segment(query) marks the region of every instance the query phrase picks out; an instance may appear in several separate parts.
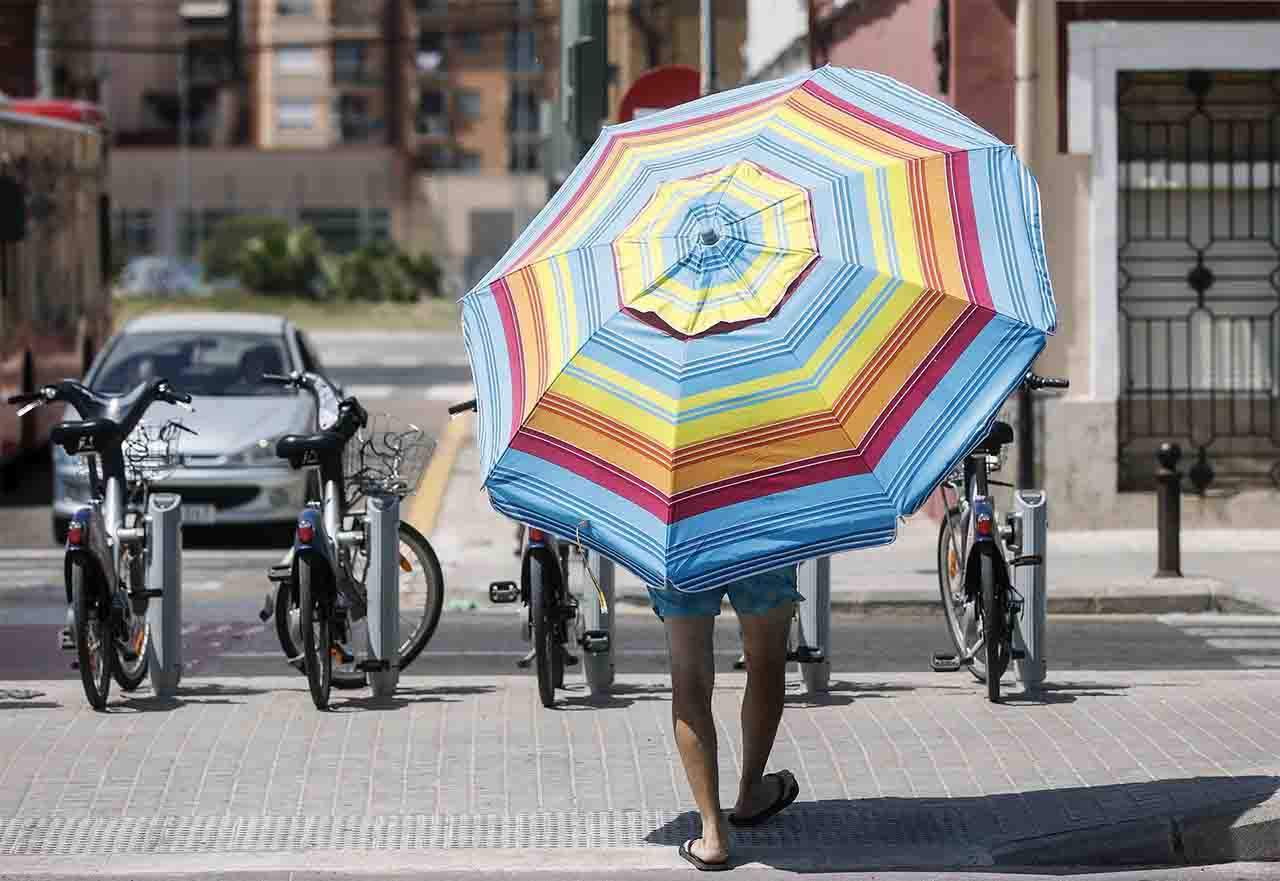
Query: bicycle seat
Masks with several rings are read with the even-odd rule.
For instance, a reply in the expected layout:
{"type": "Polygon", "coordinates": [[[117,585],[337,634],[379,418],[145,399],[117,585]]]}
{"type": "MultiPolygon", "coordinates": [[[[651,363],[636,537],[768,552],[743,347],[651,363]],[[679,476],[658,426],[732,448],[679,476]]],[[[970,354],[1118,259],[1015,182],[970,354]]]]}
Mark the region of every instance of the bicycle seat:
{"type": "Polygon", "coordinates": [[[321,431],[316,433],[304,435],[287,435],[279,439],[276,445],[276,453],[278,457],[288,459],[295,469],[307,465],[318,465],[323,458],[340,453],[346,440],[340,435],[330,431],[321,431]]]}
{"type": "Polygon", "coordinates": [[[1008,423],[1001,421],[996,421],[986,437],[975,449],[974,453],[985,453],[993,455],[999,454],[1003,446],[1014,443],[1014,430],[1008,423]]]}
{"type": "Polygon", "coordinates": [[[63,422],[56,425],[51,432],[51,443],[61,445],[68,455],[99,453],[120,441],[119,433],[120,425],[114,421],[103,417],[81,421],[63,422]]]}

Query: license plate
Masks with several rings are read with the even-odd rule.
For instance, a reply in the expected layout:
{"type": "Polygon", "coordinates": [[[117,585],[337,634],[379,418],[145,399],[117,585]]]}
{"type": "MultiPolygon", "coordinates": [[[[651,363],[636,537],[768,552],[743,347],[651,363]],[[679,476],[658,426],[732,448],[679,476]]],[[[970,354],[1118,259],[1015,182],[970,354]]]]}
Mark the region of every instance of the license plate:
{"type": "Polygon", "coordinates": [[[182,508],[182,523],[201,524],[213,523],[216,519],[216,506],[209,504],[187,504],[183,503],[182,508]]]}

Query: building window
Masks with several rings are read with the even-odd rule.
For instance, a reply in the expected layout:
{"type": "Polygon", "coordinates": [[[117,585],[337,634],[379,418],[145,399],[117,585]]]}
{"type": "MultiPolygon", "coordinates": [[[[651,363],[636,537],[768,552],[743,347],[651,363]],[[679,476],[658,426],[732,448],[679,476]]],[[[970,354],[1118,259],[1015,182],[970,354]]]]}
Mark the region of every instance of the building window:
{"type": "Polygon", "coordinates": [[[342,207],[311,208],[301,211],[299,217],[300,223],[313,229],[329,251],[336,253],[348,253],[371,241],[387,241],[390,236],[390,217],[387,209],[362,210],[342,207]]]}
{"type": "Polygon", "coordinates": [[[369,98],[365,95],[344,94],[339,96],[335,103],[336,113],[339,123],[340,142],[350,144],[364,144],[377,142],[383,126],[382,120],[378,119],[371,115],[369,98]]]}
{"type": "Polygon", "coordinates": [[[371,79],[367,66],[367,56],[366,47],[362,42],[346,41],[340,41],[335,44],[333,52],[333,76],[335,81],[342,82],[364,82],[371,79]]]}
{"type": "Polygon", "coordinates": [[[458,46],[464,53],[471,54],[477,54],[483,51],[484,47],[483,37],[478,31],[470,30],[463,30],[456,33],[456,39],[458,46]]]}
{"type": "Polygon", "coordinates": [[[512,85],[509,96],[508,115],[508,130],[512,132],[533,133],[540,131],[540,97],[528,84],[517,83],[512,85]]]}
{"type": "Polygon", "coordinates": [[[415,0],[415,9],[419,15],[445,15],[448,11],[448,0],[415,0]]]}
{"type": "Polygon", "coordinates": [[[459,90],[455,96],[455,106],[458,113],[468,119],[477,119],[482,113],[482,98],[480,92],[469,90],[459,90]]]}
{"type": "Polygon", "coordinates": [[[314,101],[301,99],[280,99],[277,104],[276,114],[277,126],[280,130],[295,131],[306,131],[314,129],[317,123],[316,116],[316,105],[314,101]]]}
{"type": "Polygon", "coordinates": [[[314,14],[314,7],[313,0],[276,0],[276,7],[277,15],[282,16],[310,16],[314,14]]]}
{"type": "Polygon", "coordinates": [[[300,46],[283,46],[276,51],[276,70],[279,75],[312,75],[318,72],[320,68],[319,57],[316,50],[300,46]]]}
{"type": "Polygon", "coordinates": [[[540,64],[537,57],[536,34],[530,30],[513,30],[508,35],[508,69],[517,72],[534,72],[540,70],[540,64]]]}
{"type": "Polygon", "coordinates": [[[509,172],[536,172],[542,168],[541,144],[534,141],[522,141],[514,139],[509,142],[509,172]]]}
{"type": "Polygon", "coordinates": [[[416,118],[416,130],[420,135],[439,136],[447,135],[450,129],[447,115],[445,94],[438,90],[427,90],[420,94],[416,118]]]}

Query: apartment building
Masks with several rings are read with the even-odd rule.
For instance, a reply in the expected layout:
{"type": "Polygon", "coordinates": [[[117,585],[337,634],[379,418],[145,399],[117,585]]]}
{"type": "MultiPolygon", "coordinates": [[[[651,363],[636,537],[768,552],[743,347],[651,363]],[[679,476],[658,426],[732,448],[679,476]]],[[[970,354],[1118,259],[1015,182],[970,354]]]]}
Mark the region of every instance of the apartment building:
{"type": "Polygon", "coordinates": [[[407,5],[412,31],[412,50],[406,57],[410,77],[409,140],[415,166],[423,171],[497,174],[535,172],[541,168],[541,105],[552,94],[559,65],[558,3],[541,0],[417,0],[407,5]]]}
{"type": "Polygon", "coordinates": [[[102,96],[116,145],[112,165],[117,234],[125,253],[191,256],[221,219],[240,214],[270,214],[313,226],[334,249],[347,250],[365,241],[390,235],[401,187],[398,182],[399,115],[391,111],[403,104],[402,67],[397,61],[400,0],[148,0],[144,4],[95,0],[112,15],[99,17],[96,38],[105,73],[102,96]],[[149,51],[120,51],[131,47],[148,47],[149,51]]]}

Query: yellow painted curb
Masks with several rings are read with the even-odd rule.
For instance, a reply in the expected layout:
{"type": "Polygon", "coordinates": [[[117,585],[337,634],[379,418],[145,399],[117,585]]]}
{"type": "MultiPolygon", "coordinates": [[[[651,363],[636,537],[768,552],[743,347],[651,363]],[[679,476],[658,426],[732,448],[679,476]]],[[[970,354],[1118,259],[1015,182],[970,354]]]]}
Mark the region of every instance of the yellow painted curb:
{"type": "Polygon", "coordinates": [[[431,535],[441,510],[454,464],[471,429],[472,414],[464,413],[450,419],[440,437],[426,472],[417,490],[410,500],[403,519],[412,525],[426,537],[431,535]]]}

